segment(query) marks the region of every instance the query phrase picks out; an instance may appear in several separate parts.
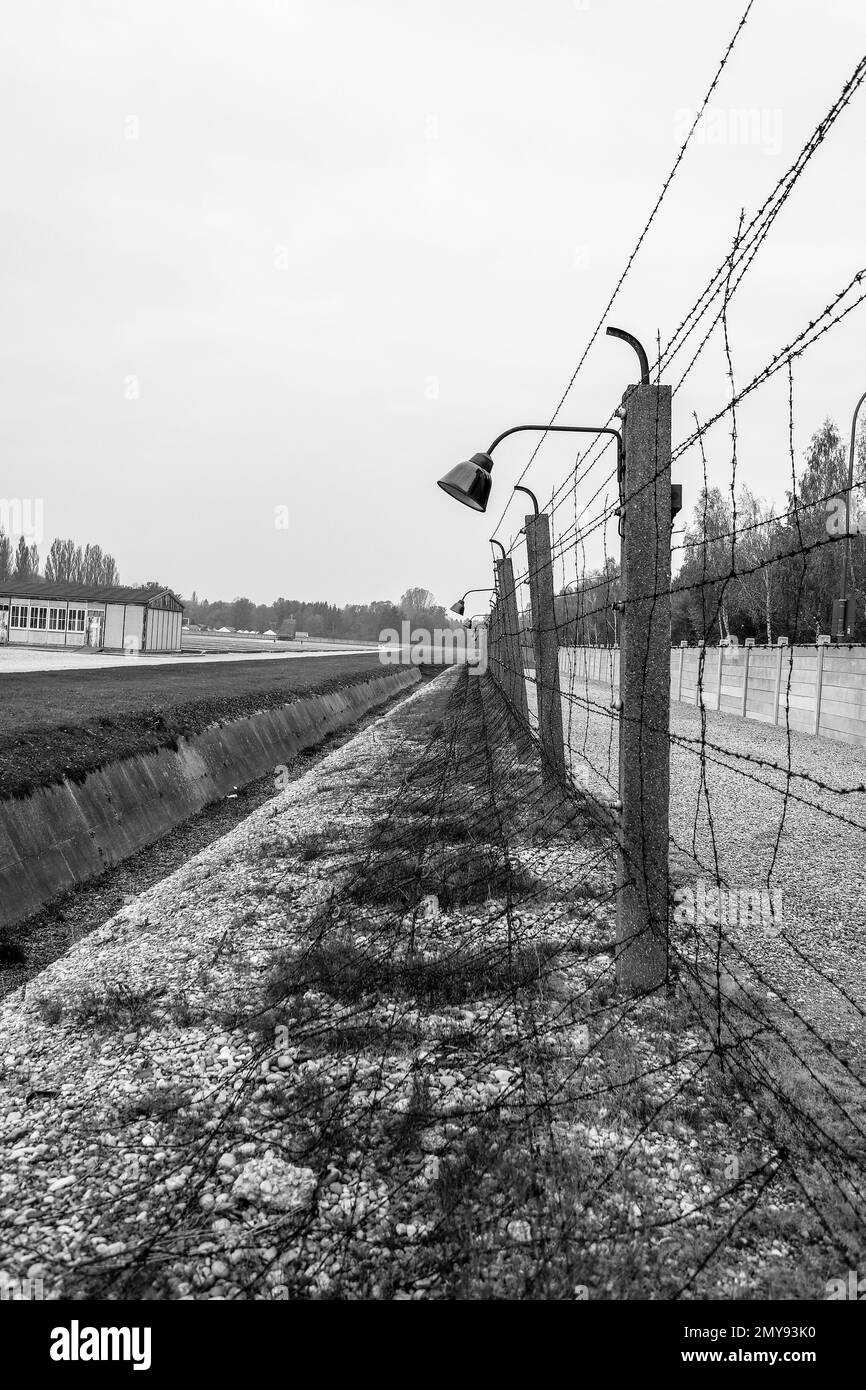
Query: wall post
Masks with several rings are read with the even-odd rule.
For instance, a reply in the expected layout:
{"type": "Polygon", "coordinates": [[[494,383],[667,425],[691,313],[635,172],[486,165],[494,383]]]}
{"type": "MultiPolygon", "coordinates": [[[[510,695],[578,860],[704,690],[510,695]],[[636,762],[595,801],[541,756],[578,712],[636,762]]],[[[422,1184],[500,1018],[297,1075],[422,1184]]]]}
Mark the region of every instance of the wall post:
{"type": "Polygon", "coordinates": [[[542,750],[542,767],[545,805],[550,812],[562,803],[566,772],[559,673],[558,636],[555,615],[549,517],[542,512],[539,516],[527,516],[525,522],[536,680],[539,732],[542,750]]]}
{"type": "Polygon", "coordinates": [[[817,648],[816,679],[814,735],[818,737],[820,725],[825,645],[829,643],[829,636],[826,642],[819,641],[817,648]]]}
{"type": "Polygon", "coordinates": [[[671,387],[642,385],[628,388],[621,409],[625,457],[623,541],[621,563],[624,608],[621,632],[619,771],[621,811],[617,884],[617,981],[622,990],[645,991],[658,987],[667,977],[669,888],[670,700],[671,546],[671,387]]]}
{"type": "Polygon", "coordinates": [[[512,559],[506,558],[495,561],[496,578],[499,597],[496,608],[499,618],[497,631],[500,656],[498,669],[500,682],[503,693],[518,723],[525,730],[529,729],[528,710],[517,604],[512,559]]]}
{"type": "Polygon", "coordinates": [[[746,718],[747,714],[748,685],[750,666],[750,659],[751,651],[754,645],[754,639],[746,639],[745,644],[745,655],[741,713],[742,717],[746,718]]]}

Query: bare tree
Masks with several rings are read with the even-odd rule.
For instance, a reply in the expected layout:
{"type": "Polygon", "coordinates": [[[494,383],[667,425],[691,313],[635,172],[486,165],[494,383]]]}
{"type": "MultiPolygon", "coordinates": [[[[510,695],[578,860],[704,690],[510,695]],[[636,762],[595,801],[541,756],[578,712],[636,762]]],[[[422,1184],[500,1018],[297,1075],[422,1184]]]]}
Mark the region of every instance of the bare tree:
{"type": "Polygon", "coordinates": [[[736,580],[739,597],[755,621],[765,626],[767,646],[773,643],[773,621],[777,603],[777,593],[781,578],[779,561],[773,562],[773,557],[779,554],[780,529],[773,506],[755,495],[746,485],[742,487],[738,501],[738,532],[736,550],[736,580]]]}
{"type": "Polygon", "coordinates": [[[401,597],[399,606],[410,620],[419,614],[426,613],[437,606],[435,597],[427,588],[413,587],[406,590],[401,597]]]}

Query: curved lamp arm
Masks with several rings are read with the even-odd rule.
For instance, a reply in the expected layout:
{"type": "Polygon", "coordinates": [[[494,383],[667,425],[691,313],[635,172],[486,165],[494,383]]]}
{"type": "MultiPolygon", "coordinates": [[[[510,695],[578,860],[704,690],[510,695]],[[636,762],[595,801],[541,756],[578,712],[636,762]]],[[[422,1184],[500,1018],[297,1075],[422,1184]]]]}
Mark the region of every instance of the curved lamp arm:
{"type": "Polygon", "coordinates": [[[513,490],[515,492],[522,492],[529,496],[533,504],[534,510],[534,514],[537,518],[539,515],[539,508],[537,499],[534,493],[528,488],[518,483],[513,490]]]}
{"type": "Polygon", "coordinates": [[[857,402],[852,420],[849,457],[849,463],[848,486],[846,492],[846,524],[845,528],[846,536],[843,551],[843,564],[841,598],[847,598],[848,571],[850,560],[850,522],[851,494],[853,487],[854,466],[857,422],[860,409],[866,399],[866,391],[857,402]]]}
{"type": "Polygon", "coordinates": [[[606,327],[606,335],[614,337],[627,342],[635,351],[639,359],[641,375],[641,385],[650,385],[649,366],[647,354],[638,339],[626,331],[613,327],[606,327]]]}
{"type": "MultiPolygon", "coordinates": [[[[598,427],[548,424],[525,424],[509,428],[495,438],[485,453],[476,453],[468,460],[458,464],[438,480],[438,486],[461,503],[476,511],[486,512],[492,484],[493,452],[503,440],[518,432],[536,432],[545,435],[552,432],[583,433],[595,435],[606,435],[616,440],[617,460],[617,476],[621,497],[624,480],[624,447],[621,432],[608,426],[598,427]]],[[[628,343],[635,351],[639,359],[642,385],[649,385],[649,366],[646,352],[635,337],[623,330],[610,327],[607,333],[628,343]]]]}
{"type": "Polygon", "coordinates": [[[496,437],[486,452],[489,456],[504,439],[519,432],[557,432],[584,433],[596,435],[605,434],[614,438],[617,444],[617,458],[618,470],[621,470],[623,445],[620,432],[610,427],[599,427],[560,425],[544,425],[528,424],[509,428],[496,437]]]}
{"type": "Polygon", "coordinates": [[[487,592],[492,593],[496,592],[495,585],[487,588],[470,589],[451,605],[449,611],[455,613],[458,617],[463,617],[465,609],[465,600],[470,594],[487,592]]]}

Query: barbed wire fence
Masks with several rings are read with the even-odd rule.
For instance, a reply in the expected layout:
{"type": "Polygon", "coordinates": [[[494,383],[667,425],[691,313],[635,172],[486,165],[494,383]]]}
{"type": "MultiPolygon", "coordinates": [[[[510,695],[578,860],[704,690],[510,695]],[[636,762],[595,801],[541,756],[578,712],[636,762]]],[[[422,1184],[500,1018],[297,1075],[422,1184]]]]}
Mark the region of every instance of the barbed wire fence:
{"type": "MultiPolygon", "coordinates": [[[[759,1203],[783,1173],[844,1259],[856,1262],[854,1232],[863,1225],[864,1092],[863,1033],[866,979],[858,960],[849,971],[841,963],[851,949],[862,955],[864,915],[860,872],[866,823],[862,753],[846,758],[808,746],[793,719],[793,661],[769,731],[744,721],[737,728],[703,696],[701,673],[728,587],[755,573],[786,574],[797,560],[797,615],[810,559],[847,538],[824,530],[824,505],[834,493],[799,502],[794,450],[794,367],[799,358],[862,303],[862,269],[747,384],[737,390],[728,324],[730,301],[752,258],[744,248],[755,226],[759,245],[773,219],[745,224],[742,214],[732,250],[715,282],[721,305],[675,388],[645,384],[627,391],[621,408],[626,462],[617,495],[587,515],[617,474],[592,481],[608,443],[585,452],[543,516],[530,517],[507,552],[516,572],[513,583],[499,562],[497,604],[491,628],[493,684],[512,724],[523,722],[534,740],[541,766],[558,770],[562,799],[607,822],[617,861],[617,937],[613,964],[620,989],[647,995],[670,988],[687,993],[721,1070],[736,1078],[774,1155],[759,1203]],[[706,433],[725,417],[730,423],[732,527],[713,533],[713,540],[730,543],[723,572],[710,564],[705,540],[688,538],[675,551],[701,554],[700,573],[675,589],[703,602],[694,710],[670,707],[671,464],[699,448],[707,501],[706,433]],[[783,546],[744,562],[738,546],[747,535],[771,537],[780,518],[743,524],[737,514],[739,405],[782,370],[787,375],[792,504],[783,546]],[[730,398],[671,449],[669,403],[718,325],[722,334],[730,398]],[[558,602],[538,582],[536,557],[523,544],[540,526],[546,530],[571,507],[574,516],[549,543],[547,565],[559,575],[558,602]],[[592,576],[587,563],[587,542],[605,532],[603,566],[592,576]],[[621,569],[610,565],[606,532],[615,522],[623,541],[621,569]],[[761,886],[759,916],[744,921],[736,905],[761,886]],[[529,690],[529,715],[515,704],[514,687],[524,676],[529,690]],[[554,677],[542,652],[551,635],[560,649],[554,677]],[[552,732],[562,702],[565,756],[552,732]],[[521,653],[516,670],[512,628],[515,610],[521,653]],[[669,776],[676,791],[668,809],[669,776]]],[[[793,168],[796,178],[865,74],[863,62],[793,168]]],[[[690,332],[708,306],[706,290],[655,367],[671,363],[682,328],[690,332]]],[[[777,194],[784,199],[793,184],[782,180],[777,194]]]]}
{"type": "MultiPolygon", "coordinates": [[[[735,498],[741,403],[782,371],[788,376],[792,487],[794,371],[797,360],[862,302],[862,270],[746,383],[737,389],[727,313],[787,197],[866,75],[865,59],[757,213],[740,217],[731,248],[667,345],[659,343],[649,379],[629,389],[607,421],[621,420],[625,467],[608,469],[609,438],[586,449],[540,515],[530,515],[495,565],[497,592],[490,620],[487,673],[465,668],[448,676],[429,735],[419,741],[407,714],[394,788],[378,786],[370,838],[334,862],[333,889],[272,975],[258,1020],[268,1049],[273,1028],[283,1028],[293,1055],[316,1058],[315,1080],[284,1085],[281,1151],[313,1171],[322,1195],[333,1172],[353,1172],[355,1203],[326,1249],[315,1240],[325,1201],[269,1230],[270,1266],[250,1276],[249,1290],[275,1272],[293,1296],[322,1285],[335,1296],[700,1297],[822,1297],[826,1282],[862,1261],[866,1119],[861,1048],[866,980],[839,967],[866,924],[820,881],[804,885],[802,863],[828,841],[862,857],[864,772],[852,784],[841,760],[825,773],[789,720],[791,669],[781,728],[732,723],[707,703],[671,708],[670,691],[671,557],[696,551],[689,537],[672,549],[671,464],[697,454],[706,480],[706,433],[722,419],[731,422],[731,486],[735,498]],[[672,440],[672,400],[716,331],[722,331],[730,396],[677,443],[672,440]],[[696,333],[699,343],[673,386],[660,380],[696,333]],[[374,1233],[388,1248],[385,1270],[369,1254],[374,1233]],[[602,574],[592,576],[589,553],[601,542],[602,574]]],[[[762,523],[742,524],[734,506],[728,570],[721,585],[708,557],[685,589],[705,598],[705,645],[713,636],[726,585],[837,543],[795,524],[797,546],[744,561],[737,543],[762,523]]],[[[344,817],[357,827],[359,796],[344,817]]]]}
{"type": "MultiPolygon", "coordinates": [[[[701,602],[705,658],[729,584],[817,554],[840,539],[808,528],[796,503],[785,515],[797,543],[744,561],[738,540],[767,533],[765,523],[734,520],[714,538],[731,546],[723,576],[699,542],[672,544],[672,463],[697,456],[707,480],[706,433],[723,418],[732,423],[731,485],[736,486],[740,404],[783,371],[788,379],[787,433],[794,491],[795,363],[862,302],[863,269],[743,387],[737,390],[727,311],[786,199],[866,75],[864,58],[793,164],[750,220],[741,215],[730,251],[641,380],[607,416],[622,423],[625,467],[609,469],[609,438],[582,452],[544,511],[529,516],[496,563],[486,669],[460,666],[390,717],[311,831],[275,841],[280,873],[267,877],[266,904],[285,944],[270,963],[257,1000],[226,1012],[225,1027],[258,1039],[228,1096],[208,1097],[208,1125],[192,1125],[182,1098],[166,1115],[162,1142],[177,1195],[120,1256],[94,1261],[76,1292],[158,1297],[182,1252],[228,1240],[239,1297],[823,1297],[826,1283],[863,1261],[865,1118],[863,1062],[863,880],[859,870],[841,892],[832,868],[864,860],[866,755],[816,746],[794,727],[791,666],[780,727],[733,719],[700,697],[693,707],[670,703],[671,597],[693,592],[701,602]],[[242,1143],[306,1184],[307,1196],[261,1219],[227,1199],[204,1208],[226,1147],[242,1143]],[[671,402],[717,328],[723,334],[730,397],[674,444],[671,402]],[[672,578],[672,557],[699,554],[701,571],[684,585],[672,578]],[[678,382],[660,380],[696,333],[702,335],[678,382]],[[315,864],[315,908],[297,886],[315,864]],[[600,574],[589,556],[601,545],[600,574]]],[[[694,125],[550,422],[557,417],[681,162],[694,125]]],[[[703,112],[754,3],[750,0],[695,119],[703,112]]],[[[138,1175],[129,1174],[130,1222],[138,1210],[138,1175]]]]}

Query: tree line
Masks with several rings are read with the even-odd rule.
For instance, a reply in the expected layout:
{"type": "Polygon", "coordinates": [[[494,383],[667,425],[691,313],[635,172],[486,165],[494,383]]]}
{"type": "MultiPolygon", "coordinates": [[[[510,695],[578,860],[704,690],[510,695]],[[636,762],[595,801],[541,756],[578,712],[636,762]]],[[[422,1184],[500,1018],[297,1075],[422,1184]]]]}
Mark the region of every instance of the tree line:
{"type": "MultiPolygon", "coordinates": [[[[735,490],[704,486],[700,493],[689,525],[673,536],[672,643],[704,641],[710,645],[732,638],[773,645],[781,635],[792,643],[814,643],[818,635],[830,633],[834,599],[841,597],[842,540],[828,544],[827,500],[844,495],[848,483],[849,447],[829,418],[811,438],[800,475],[786,493],[783,511],[744,484],[735,490]]],[[[615,645],[619,637],[620,563],[609,557],[602,567],[587,571],[555,597],[555,615],[561,645],[615,645]]],[[[851,537],[848,589],[856,594],[853,641],[866,641],[866,534],[851,537]]],[[[861,494],[866,477],[866,427],[859,435],[850,514],[855,525],[866,516],[861,494]]],[[[525,645],[531,646],[531,616],[528,610],[521,617],[525,645]]]]}
{"type": "MultiPolygon", "coordinates": [[[[847,489],[848,449],[835,424],[828,418],[810,441],[799,478],[787,493],[783,512],[744,484],[737,489],[702,488],[689,525],[673,537],[675,576],[672,582],[672,643],[705,641],[711,644],[734,637],[772,644],[782,635],[792,643],[809,643],[830,630],[834,599],[841,596],[842,541],[827,545],[827,501],[847,489]]],[[[411,587],[399,599],[342,605],[280,597],[270,604],[257,604],[245,596],[210,602],[193,595],[186,605],[185,618],[204,627],[276,632],[287,618],[312,636],[375,642],[386,629],[399,629],[404,621],[429,631],[455,624],[429,590],[411,587]]],[[[576,584],[568,585],[555,599],[558,636],[562,645],[614,645],[619,635],[620,570],[618,562],[609,557],[601,567],[585,572],[576,584]]],[[[43,577],[37,547],[20,535],[16,549],[0,527],[0,578],[40,578],[96,585],[119,584],[115,559],[96,544],[78,545],[71,539],[54,539],[46,557],[43,577]]],[[[848,588],[857,594],[853,640],[866,641],[863,595],[866,588],[866,533],[851,537],[848,588]]],[[[866,509],[861,499],[866,473],[866,425],[859,435],[851,515],[855,524],[864,520],[866,509]]],[[[525,645],[531,645],[531,614],[520,614],[525,645]]]]}
{"type": "Polygon", "coordinates": [[[45,560],[44,574],[40,572],[40,559],[37,545],[26,541],[22,534],[14,550],[9,536],[0,527],[0,579],[42,579],[54,581],[66,581],[90,585],[116,585],[120,582],[115,559],[97,544],[87,544],[83,547],[70,539],[54,539],[45,560]]]}
{"type": "MultiPolygon", "coordinates": [[[[818,635],[830,633],[834,600],[842,596],[842,540],[831,543],[827,528],[828,500],[844,494],[848,484],[849,448],[829,418],[811,438],[802,472],[786,496],[783,513],[744,484],[737,491],[703,488],[682,541],[682,562],[672,586],[672,642],[714,642],[733,637],[773,645],[781,635],[794,643],[814,643],[818,635]]],[[[851,537],[848,590],[856,593],[853,640],[866,640],[863,594],[866,584],[866,535],[851,537]]],[[[852,524],[863,518],[862,488],[866,458],[866,437],[860,433],[851,503],[852,524]]]]}
{"type": "Polygon", "coordinates": [[[245,596],[228,601],[199,599],[194,591],[186,605],[185,616],[193,623],[212,629],[225,627],[259,632],[278,631],[284,620],[293,619],[298,630],[307,632],[313,637],[353,640],[376,641],[384,630],[393,629],[399,632],[403,621],[409,621],[413,627],[429,630],[451,627],[452,621],[430,591],[422,588],[411,588],[404,592],[399,601],[383,600],[362,604],[334,605],[323,600],[309,601],[280,597],[270,604],[257,604],[245,596]]]}
{"type": "MultiPolygon", "coordinates": [[[[277,631],[285,619],[293,619],[298,629],[316,637],[374,641],[387,629],[400,631],[402,622],[409,621],[413,627],[430,631],[449,627],[454,623],[429,590],[418,587],[405,590],[399,601],[383,600],[365,604],[333,605],[324,600],[312,601],[279,597],[272,604],[258,604],[243,596],[228,601],[199,599],[195,592],[185,606],[185,617],[195,624],[216,629],[224,627],[262,632],[270,629],[277,631]]],[[[71,582],[95,586],[116,586],[120,581],[115,558],[96,544],[79,545],[73,539],[55,539],[48,550],[41,573],[38,547],[20,535],[16,548],[0,526],[0,581],[7,578],[71,582]]],[[[157,580],[149,580],[143,587],[162,588],[157,580]]]]}

